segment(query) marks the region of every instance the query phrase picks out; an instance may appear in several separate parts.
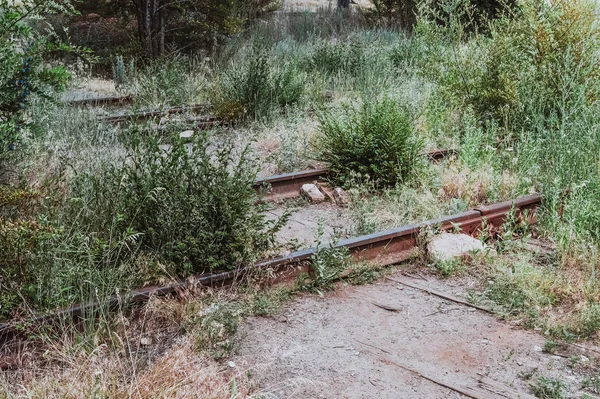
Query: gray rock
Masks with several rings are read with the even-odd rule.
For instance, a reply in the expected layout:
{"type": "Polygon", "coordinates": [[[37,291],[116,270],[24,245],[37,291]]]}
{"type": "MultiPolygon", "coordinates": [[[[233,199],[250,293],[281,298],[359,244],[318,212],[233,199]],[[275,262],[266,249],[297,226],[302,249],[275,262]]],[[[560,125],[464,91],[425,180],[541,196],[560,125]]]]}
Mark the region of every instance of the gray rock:
{"type": "Polygon", "coordinates": [[[189,139],[193,137],[194,133],[194,131],[192,130],[187,130],[180,133],[179,136],[182,139],[189,139]]]}
{"type": "Polygon", "coordinates": [[[325,196],[319,189],[315,184],[304,184],[301,188],[300,192],[302,196],[306,198],[310,201],[314,203],[319,203],[325,201],[325,196]]]}
{"type": "Polygon", "coordinates": [[[428,253],[432,261],[449,261],[466,256],[470,251],[483,251],[486,249],[480,240],[477,239],[465,234],[457,234],[443,233],[431,240],[427,246],[428,253]]]}
{"type": "Polygon", "coordinates": [[[337,205],[340,206],[347,206],[350,200],[350,196],[349,195],[346,191],[339,187],[336,187],[333,191],[333,198],[337,205]]]}

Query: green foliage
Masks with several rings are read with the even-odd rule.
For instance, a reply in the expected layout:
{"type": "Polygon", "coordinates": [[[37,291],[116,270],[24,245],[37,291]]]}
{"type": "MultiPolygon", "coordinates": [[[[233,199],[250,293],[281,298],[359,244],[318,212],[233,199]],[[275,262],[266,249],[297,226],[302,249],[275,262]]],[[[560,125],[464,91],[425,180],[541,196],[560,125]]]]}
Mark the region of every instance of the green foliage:
{"type": "Polygon", "coordinates": [[[139,106],[149,106],[155,108],[195,104],[202,101],[201,92],[207,88],[208,83],[205,76],[205,65],[199,64],[193,59],[182,56],[176,56],[168,58],[164,57],[153,60],[143,67],[136,70],[130,65],[124,77],[127,88],[133,92],[135,99],[135,104],[139,106]]]}
{"type": "Polygon", "coordinates": [[[193,331],[196,342],[197,350],[206,351],[216,360],[225,358],[232,354],[236,346],[236,342],[234,336],[237,331],[241,314],[232,304],[215,302],[208,305],[203,309],[192,314],[186,321],[186,329],[193,331]]]}
{"type": "Polygon", "coordinates": [[[365,100],[360,107],[345,106],[342,114],[323,112],[319,115],[319,130],[314,143],[315,152],[318,159],[329,164],[333,179],[346,185],[353,179],[361,176],[372,180],[377,187],[393,186],[399,183],[410,181],[419,167],[420,157],[423,145],[416,133],[411,115],[405,107],[387,97],[373,102],[365,100]]]}
{"type": "Polygon", "coordinates": [[[275,243],[274,235],[286,219],[274,222],[265,220],[265,205],[256,205],[257,195],[253,188],[257,169],[247,149],[240,152],[235,151],[233,145],[225,143],[219,148],[210,150],[208,136],[200,135],[187,145],[174,138],[172,147],[164,149],[154,137],[142,137],[135,128],[123,137],[125,159],[101,159],[95,167],[80,171],[70,180],[68,190],[63,186],[53,186],[39,193],[15,189],[0,196],[0,244],[2,248],[0,287],[2,299],[0,317],[17,314],[24,309],[44,310],[92,299],[100,300],[118,290],[124,290],[168,278],[184,277],[194,272],[231,269],[242,264],[250,264],[275,243]]]}
{"type": "Polygon", "coordinates": [[[115,62],[112,67],[113,73],[113,78],[115,85],[118,90],[123,88],[126,84],[130,83],[133,78],[135,71],[135,63],[133,58],[131,58],[128,66],[126,66],[123,56],[119,55],[115,57],[115,62]]]}
{"type": "Polygon", "coordinates": [[[140,137],[134,128],[125,140],[126,162],[119,164],[105,162],[98,172],[81,174],[76,180],[71,194],[80,200],[74,202],[71,212],[101,240],[109,242],[112,234],[125,234],[128,230],[140,235],[138,243],[141,250],[158,253],[175,266],[174,275],[220,269],[231,269],[242,264],[251,263],[274,242],[274,235],[281,224],[267,222],[264,217],[264,205],[256,205],[257,198],[253,185],[257,173],[248,148],[237,154],[232,143],[227,143],[215,150],[209,149],[210,142],[207,134],[198,134],[189,147],[175,136],[171,149],[165,150],[154,137],[140,137]]]}
{"type": "Polygon", "coordinates": [[[75,50],[69,46],[59,42],[54,31],[50,30],[41,31],[34,29],[32,22],[42,21],[45,15],[55,13],[70,13],[74,11],[69,0],[42,2],[14,2],[10,0],[0,0],[0,157],[10,148],[13,148],[25,126],[23,112],[29,103],[29,99],[32,94],[48,94],[49,88],[62,89],[70,76],[63,66],[48,66],[47,62],[51,52],[75,50]]]}
{"type": "Polygon", "coordinates": [[[273,62],[269,49],[263,45],[254,42],[250,53],[241,60],[233,60],[221,75],[211,94],[211,101],[214,113],[219,117],[231,120],[260,119],[268,117],[271,111],[289,106],[300,102],[303,96],[306,79],[306,75],[297,69],[294,64],[288,63],[277,65],[273,62]]]}
{"type": "Polygon", "coordinates": [[[324,242],[324,231],[322,223],[319,223],[317,235],[317,243],[315,252],[311,260],[312,282],[312,287],[317,290],[326,289],[330,288],[331,284],[340,278],[340,273],[348,267],[349,253],[347,248],[343,247],[336,247],[335,242],[327,243],[324,242]]]}
{"type": "Polygon", "coordinates": [[[447,14],[444,25],[439,25],[434,17],[422,20],[418,29],[431,46],[437,47],[430,58],[429,76],[440,83],[441,93],[460,107],[468,105],[474,110],[479,122],[493,120],[504,126],[517,128],[528,127],[534,118],[556,115],[563,116],[567,105],[581,103],[591,104],[597,97],[599,87],[595,78],[598,74],[598,48],[600,36],[595,17],[595,4],[586,0],[580,0],[572,2],[560,1],[553,5],[533,0],[527,0],[511,13],[489,22],[486,35],[475,33],[468,46],[462,45],[471,35],[462,17],[470,13],[470,8],[461,1],[453,2],[452,12],[447,14]]]}
{"type": "Polygon", "coordinates": [[[566,391],[567,387],[566,383],[560,380],[552,378],[542,376],[537,379],[535,383],[531,387],[532,394],[541,399],[562,399],[566,398],[566,391]]]}

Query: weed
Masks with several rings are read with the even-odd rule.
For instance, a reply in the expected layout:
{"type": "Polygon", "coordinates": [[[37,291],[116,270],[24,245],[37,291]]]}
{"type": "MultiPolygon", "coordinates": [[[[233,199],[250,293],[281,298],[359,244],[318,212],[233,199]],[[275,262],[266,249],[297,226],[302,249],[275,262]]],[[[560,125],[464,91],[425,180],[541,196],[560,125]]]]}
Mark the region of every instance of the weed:
{"type": "Polygon", "coordinates": [[[206,66],[193,59],[178,56],[171,58],[163,58],[154,60],[144,67],[136,69],[134,77],[130,78],[128,89],[133,92],[135,104],[139,106],[149,106],[153,108],[158,108],[170,106],[195,104],[203,101],[202,92],[206,90],[208,82],[205,77],[206,73],[206,66]]]}
{"type": "Polygon", "coordinates": [[[460,259],[450,259],[448,260],[440,260],[436,261],[434,265],[435,267],[441,275],[441,276],[445,278],[460,272],[462,270],[464,270],[464,265],[460,259]]]}
{"type": "Polygon", "coordinates": [[[593,376],[585,379],[582,384],[582,388],[587,390],[595,394],[600,394],[600,377],[598,376],[593,376]]]}
{"type": "Polygon", "coordinates": [[[541,399],[562,399],[566,398],[566,391],[567,387],[566,383],[560,380],[541,376],[537,379],[535,383],[531,385],[531,390],[533,394],[537,397],[541,399]]]}
{"type": "Polygon", "coordinates": [[[340,273],[348,267],[349,253],[347,247],[336,247],[335,242],[327,243],[324,242],[324,230],[322,222],[319,222],[317,237],[317,243],[315,251],[311,259],[311,268],[312,280],[308,288],[315,290],[319,292],[324,289],[330,289],[333,282],[339,279],[340,273]]]}
{"type": "Polygon", "coordinates": [[[319,117],[319,131],[314,142],[315,153],[318,159],[329,164],[334,179],[342,184],[347,185],[354,176],[363,176],[371,180],[378,187],[394,186],[399,183],[410,181],[418,170],[422,146],[422,142],[416,135],[412,119],[407,109],[389,97],[371,102],[365,100],[359,109],[347,105],[342,114],[338,116],[331,113],[321,113],[319,117]]]}
{"type": "Polygon", "coordinates": [[[239,313],[226,304],[212,303],[187,320],[188,328],[193,330],[196,341],[197,350],[208,351],[214,359],[218,360],[229,356],[234,350],[236,346],[236,341],[234,336],[237,331],[240,317],[239,313]]]}
{"type": "Polygon", "coordinates": [[[551,340],[547,340],[544,345],[543,350],[545,353],[549,353],[550,354],[554,353],[557,348],[557,343],[551,340]]]}
{"type": "Polygon", "coordinates": [[[303,96],[306,76],[295,68],[293,64],[287,63],[275,66],[270,57],[268,48],[258,43],[254,43],[248,56],[241,61],[232,61],[225,71],[221,74],[217,84],[211,92],[211,102],[214,113],[219,117],[230,120],[260,119],[268,117],[271,111],[280,107],[285,107],[299,102],[303,96]]]}

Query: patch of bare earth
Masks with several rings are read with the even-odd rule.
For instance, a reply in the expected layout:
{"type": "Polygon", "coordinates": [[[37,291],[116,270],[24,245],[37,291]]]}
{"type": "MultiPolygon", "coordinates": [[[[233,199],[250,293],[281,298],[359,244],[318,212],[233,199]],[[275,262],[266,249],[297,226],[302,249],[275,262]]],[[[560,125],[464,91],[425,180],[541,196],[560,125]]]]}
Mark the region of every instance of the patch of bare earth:
{"type": "MultiPolygon", "coordinates": [[[[347,286],[323,297],[307,296],[289,304],[281,314],[268,318],[248,318],[240,329],[243,340],[237,361],[250,365],[254,379],[263,397],[288,398],[459,398],[466,397],[426,378],[454,386],[478,388],[479,373],[520,394],[512,397],[529,397],[529,385],[539,375],[562,379],[575,390],[580,387],[583,377],[570,368],[570,359],[541,352],[545,339],[541,335],[501,322],[489,314],[386,280],[373,285],[347,286]],[[407,371],[406,367],[423,375],[407,371]]],[[[398,273],[394,278],[415,282],[422,286],[456,296],[464,294],[469,288],[464,280],[447,281],[410,279],[398,273]]],[[[506,398],[490,392],[486,398],[506,398]]]]}

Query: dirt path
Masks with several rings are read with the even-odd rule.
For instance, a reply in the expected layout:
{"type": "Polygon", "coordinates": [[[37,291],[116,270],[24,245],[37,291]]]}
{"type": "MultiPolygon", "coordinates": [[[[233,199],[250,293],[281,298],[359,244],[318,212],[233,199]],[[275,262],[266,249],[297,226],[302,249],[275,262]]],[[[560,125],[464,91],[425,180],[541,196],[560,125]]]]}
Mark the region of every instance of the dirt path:
{"type": "MultiPolygon", "coordinates": [[[[437,380],[462,386],[476,386],[477,373],[481,373],[522,393],[529,393],[529,384],[539,376],[559,378],[577,390],[583,380],[569,366],[571,360],[540,352],[546,340],[540,335],[506,324],[483,312],[435,297],[423,292],[385,280],[373,285],[345,287],[323,297],[308,296],[291,303],[281,314],[270,318],[250,318],[242,326],[242,343],[238,361],[252,366],[251,373],[261,389],[262,398],[459,398],[465,397],[408,372],[399,366],[407,366],[437,380]],[[395,307],[398,311],[383,310],[374,303],[395,307]],[[523,378],[528,375],[534,375],[528,382],[523,378]]],[[[420,285],[456,296],[466,291],[464,286],[450,286],[461,283],[431,279],[427,281],[416,280],[420,285]]]]}

